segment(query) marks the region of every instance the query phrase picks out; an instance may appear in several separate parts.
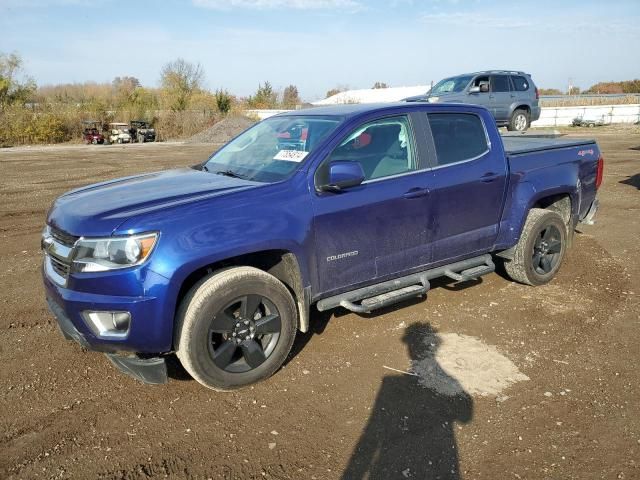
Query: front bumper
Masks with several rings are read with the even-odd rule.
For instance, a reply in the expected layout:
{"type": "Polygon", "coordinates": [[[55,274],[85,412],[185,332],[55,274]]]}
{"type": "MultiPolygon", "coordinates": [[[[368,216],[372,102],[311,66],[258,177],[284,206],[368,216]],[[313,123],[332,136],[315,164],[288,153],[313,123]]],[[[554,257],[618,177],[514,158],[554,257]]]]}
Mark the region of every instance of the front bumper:
{"type": "MultiPolygon", "coordinates": [[[[166,362],[163,357],[156,357],[144,358],[133,355],[121,355],[114,353],[105,353],[110,361],[122,372],[142,382],[150,384],[162,384],[167,383],[167,371],[166,362]]],[[[60,330],[65,339],[75,341],[85,348],[91,350],[103,351],[108,352],[111,347],[102,347],[99,345],[92,345],[84,334],[77,329],[60,305],[55,302],[51,298],[47,297],[47,303],[51,312],[56,319],[60,330]]]]}
{"type": "Polygon", "coordinates": [[[173,336],[174,305],[171,301],[173,297],[170,280],[154,272],[145,265],[111,272],[81,273],[67,273],[64,277],[62,272],[52,271],[51,255],[45,253],[42,273],[46,296],[53,312],[58,318],[60,312],[81,336],[86,348],[104,352],[116,352],[125,351],[144,354],[157,354],[166,353],[172,350],[173,336]],[[127,312],[130,316],[129,329],[122,335],[114,336],[102,331],[87,319],[87,312],[127,312]]]}

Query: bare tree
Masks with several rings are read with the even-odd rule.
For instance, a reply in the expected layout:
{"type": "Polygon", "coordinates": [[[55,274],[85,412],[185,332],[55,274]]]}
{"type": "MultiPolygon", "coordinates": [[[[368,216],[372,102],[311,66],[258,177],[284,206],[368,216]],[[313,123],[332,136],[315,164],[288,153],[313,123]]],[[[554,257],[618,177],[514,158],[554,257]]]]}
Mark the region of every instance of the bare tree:
{"type": "Polygon", "coordinates": [[[7,54],[0,53],[0,111],[8,106],[16,104],[24,104],[34,92],[36,89],[35,81],[29,77],[24,76],[22,68],[22,58],[16,54],[7,54]]]}
{"type": "Polygon", "coordinates": [[[161,75],[161,88],[168,101],[170,108],[174,111],[183,111],[187,109],[192,96],[198,91],[202,89],[202,85],[204,78],[204,71],[199,63],[195,64],[189,62],[181,58],[168,63],[162,68],[161,75]]]}

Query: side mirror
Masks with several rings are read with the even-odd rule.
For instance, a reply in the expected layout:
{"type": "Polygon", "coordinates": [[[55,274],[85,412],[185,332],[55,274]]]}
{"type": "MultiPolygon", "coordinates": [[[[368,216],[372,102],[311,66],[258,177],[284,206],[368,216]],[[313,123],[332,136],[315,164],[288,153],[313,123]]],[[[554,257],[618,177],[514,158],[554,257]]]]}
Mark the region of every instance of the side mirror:
{"type": "Polygon", "coordinates": [[[480,93],[481,90],[479,86],[473,86],[469,88],[468,93],[472,94],[473,93],[480,93]]]}
{"type": "Polygon", "coordinates": [[[328,177],[326,185],[321,186],[321,190],[326,191],[339,191],[359,185],[364,181],[365,175],[362,167],[360,163],[352,161],[332,161],[329,165],[328,177]]]}

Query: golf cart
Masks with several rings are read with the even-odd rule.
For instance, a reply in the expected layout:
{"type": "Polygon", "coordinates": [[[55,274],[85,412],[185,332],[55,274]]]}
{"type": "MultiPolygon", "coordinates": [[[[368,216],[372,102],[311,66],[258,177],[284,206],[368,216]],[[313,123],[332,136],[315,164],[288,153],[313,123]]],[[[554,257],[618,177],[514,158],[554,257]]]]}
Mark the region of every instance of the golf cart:
{"type": "Polygon", "coordinates": [[[130,122],[130,131],[133,142],[137,142],[142,143],[147,142],[151,142],[155,141],[156,137],[155,129],[150,126],[146,121],[139,120],[135,120],[130,122]]]}
{"type": "Polygon", "coordinates": [[[103,144],[105,140],[104,136],[100,133],[99,129],[101,125],[101,123],[97,121],[88,121],[82,121],[83,132],[82,136],[83,140],[86,144],[103,144]]]}
{"type": "Polygon", "coordinates": [[[122,144],[123,143],[131,143],[131,136],[129,130],[129,125],[126,123],[112,122],[114,123],[109,123],[109,142],[122,144]]]}

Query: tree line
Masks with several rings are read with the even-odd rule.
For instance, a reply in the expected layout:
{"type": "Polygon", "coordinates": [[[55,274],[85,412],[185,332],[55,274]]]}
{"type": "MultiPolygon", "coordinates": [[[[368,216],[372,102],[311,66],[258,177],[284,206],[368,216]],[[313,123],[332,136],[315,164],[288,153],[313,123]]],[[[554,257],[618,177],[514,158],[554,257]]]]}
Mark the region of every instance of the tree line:
{"type": "Polygon", "coordinates": [[[596,83],[587,89],[582,90],[578,87],[574,86],[571,87],[571,91],[564,91],[554,88],[543,88],[539,89],[541,95],[568,95],[591,94],[640,94],[640,79],[633,79],[635,80],[630,80],[614,82],[613,81],[596,83]]]}
{"type": "Polygon", "coordinates": [[[161,138],[179,138],[192,135],[208,127],[228,114],[249,109],[279,108],[294,109],[303,104],[296,85],[289,85],[281,91],[276,90],[269,81],[259,84],[255,93],[247,97],[238,97],[221,88],[211,91],[205,88],[205,72],[200,64],[195,64],[179,58],[164,65],[160,72],[159,88],[144,87],[134,76],[115,77],[111,83],[86,82],[82,83],[39,86],[24,70],[22,58],[15,53],[5,54],[0,52],[0,146],[27,143],[54,143],[68,141],[81,136],[81,120],[93,120],[106,124],[111,121],[145,120],[154,124],[161,138]]]}

